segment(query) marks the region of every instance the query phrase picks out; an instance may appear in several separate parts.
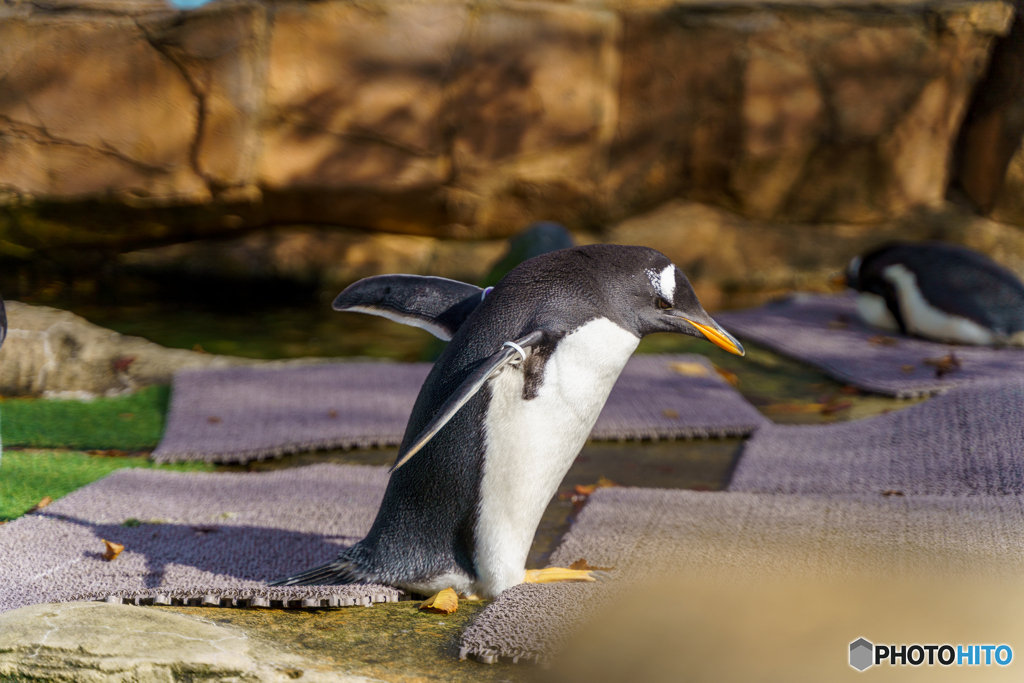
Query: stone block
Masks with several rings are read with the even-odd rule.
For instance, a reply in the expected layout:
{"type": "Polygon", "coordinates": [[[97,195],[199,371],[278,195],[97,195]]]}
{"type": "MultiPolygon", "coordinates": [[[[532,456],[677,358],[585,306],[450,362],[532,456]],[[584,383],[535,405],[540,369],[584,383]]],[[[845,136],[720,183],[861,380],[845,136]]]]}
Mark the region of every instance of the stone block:
{"type": "Polygon", "coordinates": [[[191,166],[189,152],[198,122],[196,101],[179,69],[155,48],[131,18],[112,16],[99,20],[68,20],[59,14],[29,14],[16,9],[5,9],[0,24],[0,142],[0,187],[12,193],[65,201],[83,197],[124,196],[185,203],[206,201],[206,185],[191,166]]]}
{"type": "Polygon", "coordinates": [[[326,2],[313,4],[285,4],[278,7],[274,17],[266,68],[266,108],[263,119],[259,175],[260,183],[274,190],[303,188],[374,191],[384,193],[438,187],[449,178],[450,166],[441,119],[444,103],[444,86],[456,45],[466,23],[467,7],[457,3],[395,3],[361,4],[326,2]]]}
{"type": "Polygon", "coordinates": [[[614,13],[595,8],[543,3],[483,3],[477,10],[457,54],[445,120],[450,131],[454,169],[453,220],[490,235],[514,233],[536,218],[560,220],[575,226],[592,210],[617,109],[618,88],[617,19],[614,13]]]}

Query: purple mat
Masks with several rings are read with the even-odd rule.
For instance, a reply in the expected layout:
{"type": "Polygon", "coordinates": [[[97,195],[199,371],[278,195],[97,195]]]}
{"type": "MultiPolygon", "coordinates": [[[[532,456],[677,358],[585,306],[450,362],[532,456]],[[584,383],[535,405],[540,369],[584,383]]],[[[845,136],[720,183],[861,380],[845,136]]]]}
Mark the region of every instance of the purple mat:
{"type": "Polygon", "coordinates": [[[377,585],[268,588],[266,581],[333,559],[339,551],[363,537],[372,524],[387,481],[386,467],[318,465],[258,474],[181,473],[138,469],[122,469],[57,501],[44,509],[0,526],[0,612],[31,604],[78,599],[106,599],[136,603],[238,605],[299,607],[346,605],[398,600],[401,591],[377,585]],[[126,546],[114,561],[102,560],[103,539],[126,546]]]}
{"type": "Polygon", "coordinates": [[[1013,577],[1024,570],[1024,496],[941,497],[937,496],[884,497],[879,495],[840,498],[619,488],[608,488],[593,493],[578,520],[552,558],[552,566],[565,566],[583,557],[593,566],[613,567],[610,582],[516,586],[502,593],[464,632],[460,653],[490,663],[502,658],[546,661],[559,652],[575,630],[631,588],[658,577],[776,577],[799,578],[864,576],[889,578],[933,572],[946,578],[1008,573],[1013,577]]]}
{"type": "MultiPolygon", "coordinates": [[[[431,367],[427,364],[343,363],[314,366],[270,369],[251,367],[205,370],[184,370],[175,375],[171,405],[164,437],[152,457],[159,462],[202,460],[213,462],[238,462],[318,449],[399,445],[419,389],[431,367]]],[[[617,382],[592,434],[592,438],[606,440],[737,436],[749,434],[766,420],[713,370],[706,358],[696,355],[638,356],[631,359],[617,382]]]]}
{"type": "Polygon", "coordinates": [[[745,311],[716,313],[716,320],[735,335],[812,366],[834,378],[868,391],[904,398],[940,393],[952,387],[979,381],[1024,376],[1024,349],[1014,348],[998,349],[936,343],[885,332],[869,327],[860,320],[855,308],[854,297],[847,295],[834,296],[798,294],[783,300],[745,311]],[[960,360],[961,367],[938,378],[936,366],[925,363],[930,359],[937,360],[951,353],[960,360]]]}
{"type": "Polygon", "coordinates": [[[966,386],[900,411],[856,422],[830,425],[796,426],[765,425],[747,442],[729,487],[731,491],[798,494],[840,495],[849,493],[952,495],[991,495],[1024,494],[1024,379],[1013,379],[1002,382],[966,386]]]}

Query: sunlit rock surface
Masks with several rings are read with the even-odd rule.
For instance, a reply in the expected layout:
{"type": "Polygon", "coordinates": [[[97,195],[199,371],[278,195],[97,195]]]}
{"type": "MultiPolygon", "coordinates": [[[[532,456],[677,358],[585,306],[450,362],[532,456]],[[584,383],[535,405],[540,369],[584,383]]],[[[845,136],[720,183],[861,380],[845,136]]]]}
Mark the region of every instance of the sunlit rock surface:
{"type": "Polygon", "coordinates": [[[353,683],[367,679],[334,671],[295,655],[274,650],[262,642],[253,642],[243,630],[216,625],[207,619],[189,617],[167,611],[101,603],[67,603],[38,605],[0,614],[0,676],[5,680],[62,681],[121,681],[137,683],[161,683],[174,680],[250,683],[282,683],[299,678],[312,683],[353,683]]]}
{"type": "Polygon", "coordinates": [[[512,234],[534,219],[558,220],[579,231],[617,222],[677,197],[730,208],[745,218],[776,221],[873,223],[943,201],[954,146],[973,89],[984,76],[994,41],[1008,32],[1014,13],[1007,2],[795,2],[784,5],[650,1],[553,3],[434,1],[279,3],[221,0],[187,13],[138,4],[57,9],[37,2],[0,4],[0,184],[5,204],[0,214],[0,251],[23,259],[74,244],[125,249],[229,233],[256,225],[314,223],[442,237],[495,238],[512,234]]]}

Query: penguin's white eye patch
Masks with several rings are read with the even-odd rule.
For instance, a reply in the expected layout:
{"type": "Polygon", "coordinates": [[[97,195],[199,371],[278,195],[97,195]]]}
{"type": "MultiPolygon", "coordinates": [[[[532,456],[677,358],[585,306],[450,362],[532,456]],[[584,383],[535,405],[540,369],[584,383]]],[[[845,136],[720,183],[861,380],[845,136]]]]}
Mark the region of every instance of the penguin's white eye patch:
{"type": "Polygon", "coordinates": [[[675,266],[671,264],[660,271],[656,271],[651,268],[645,271],[655,291],[661,298],[667,301],[671,301],[674,297],[675,283],[675,266]]]}

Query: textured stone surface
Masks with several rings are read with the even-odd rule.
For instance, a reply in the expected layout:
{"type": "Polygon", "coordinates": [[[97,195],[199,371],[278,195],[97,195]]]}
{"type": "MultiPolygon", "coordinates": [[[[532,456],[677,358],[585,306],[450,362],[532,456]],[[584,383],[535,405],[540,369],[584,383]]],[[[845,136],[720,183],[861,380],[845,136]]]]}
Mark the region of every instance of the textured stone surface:
{"type": "MultiPolygon", "coordinates": [[[[943,239],[963,244],[987,254],[1024,277],[1024,233],[1013,226],[983,218],[950,204],[876,224],[832,223],[790,223],[747,219],[737,213],[706,204],[674,199],[656,208],[614,224],[598,233],[576,232],[576,243],[604,242],[650,246],[666,254],[685,271],[707,310],[752,306],[793,289],[829,291],[831,278],[843,269],[851,256],[888,239],[943,239]]],[[[332,293],[362,277],[383,273],[429,274],[478,283],[507,248],[506,240],[446,240],[428,237],[308,228],[261,230],[236,239],[200,241],[135,251],[121,256],[119,261],[139,273],[168,277],[201,275],[245,279],[275,278],[313,284],[332,293]]]]}
{"type": "Polygon", "coordinates": [[[1021,4],[1017,3],[1018,12],[1008,34],[996,41],[985,78],[979,84],[958,139],[952,181],[951,194],[965,199],[976,208],[998,219],[1024,226],[1024,96],[1024,18],[1019,11],[1021,4]]]}
{"type": "MultiPolygon", "coordinates": [[[[0,351],[0,396],[33,395],[60,396],[117,395],[151,384],[170,384],[174,371],[186,367],[222,367],[268,362],[253,359],[200,353],[179,349],[168,349],[139,337],[124,336],[93,324],[72,313],[43,306],[33,306],[9,300],[6,304],[9,326],[8,335],[0,351]]],[[[333,359],[308,358],[285,361],[269,361],[273,364],[326,362],[333,359]]]]}
{"type": "Polygon", "coordinates": [[[22,257],[83,245],[104,245],[119,250],[270,224],[319,223],[431,236],[490,238],[511,235],[532,219],[556,219],[580,230],[615,223],[677,196],[730,208],[748,218],[805,222],[882,222],[945,197],[951,151],[972,90],[982,77],[994,41],[1009,29],[1012,6],[1002,1],[868,4],[858,1],[772,5],[610,0],[574,4],[449,0],[349,3],[336,0],[314,3],[222,0],[191,12],[103,10],[76,13],[27,2],[0,5],[0,186],[7,205],[0,212],[0,251],[22,257]]]}
{"type": "Polygon", "coordinates": [[[270,649],[264,642],[255,647],[243,631],[216,625],[205,620],[159,610],[101,603],[67,603],[26,607],[0,615],[0,677],[4,680],[158,683],[179,680],[191,681],[283,682],[300,678],[315,682],[363,681],[367,679],[331,672],[299,657],[270,649]]]}

